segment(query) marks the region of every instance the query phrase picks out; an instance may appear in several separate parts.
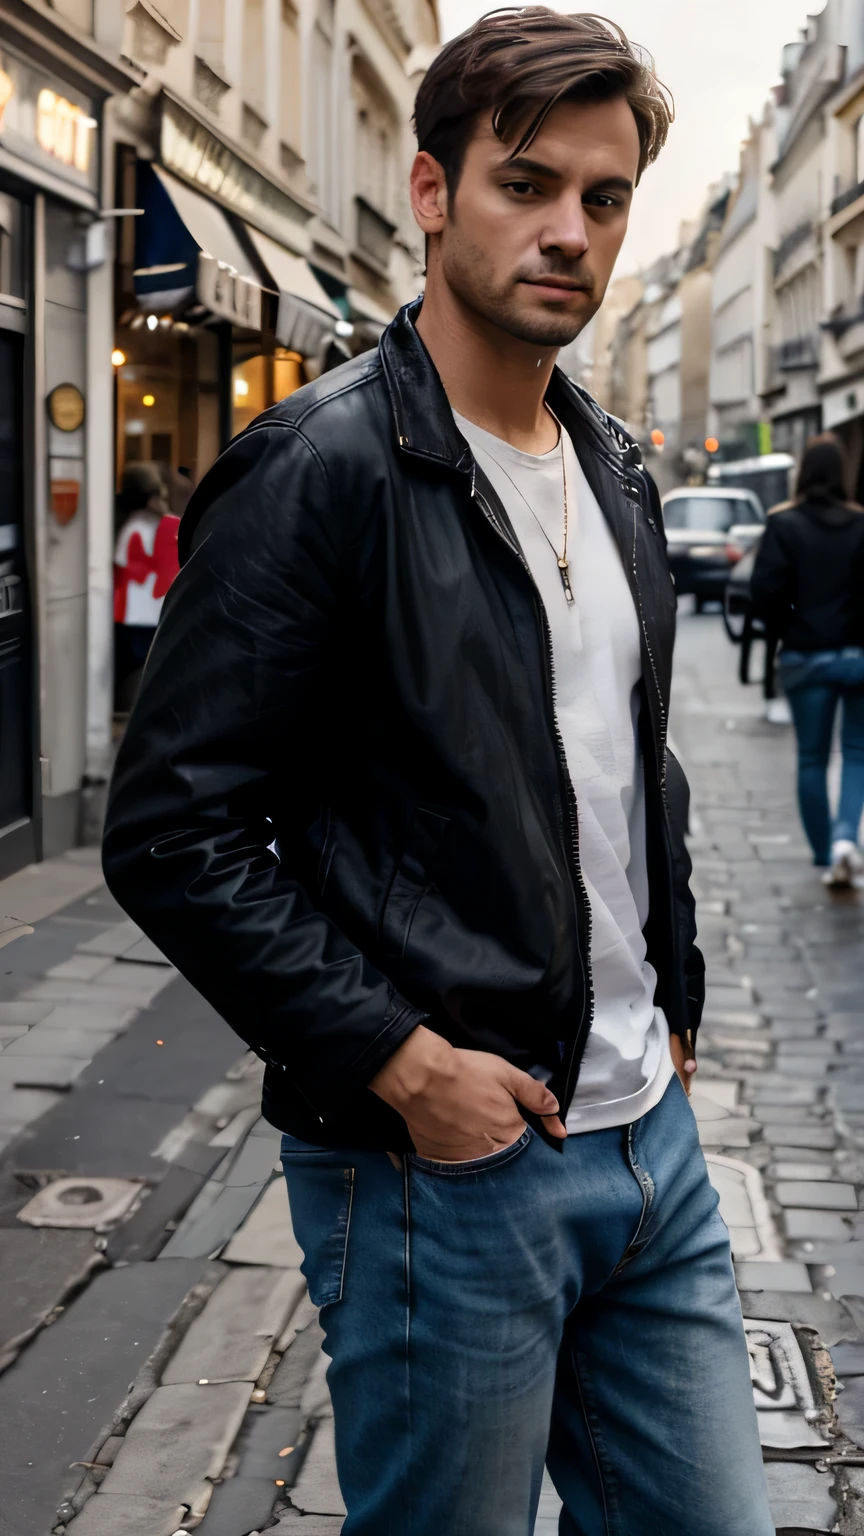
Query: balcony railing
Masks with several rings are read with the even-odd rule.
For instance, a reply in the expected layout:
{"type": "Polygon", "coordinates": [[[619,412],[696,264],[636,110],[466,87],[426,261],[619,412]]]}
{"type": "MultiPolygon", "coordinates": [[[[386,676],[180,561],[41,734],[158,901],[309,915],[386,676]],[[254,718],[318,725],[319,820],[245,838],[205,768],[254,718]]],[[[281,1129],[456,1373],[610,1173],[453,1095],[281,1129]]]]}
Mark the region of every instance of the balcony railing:
{"type": "Polygon", "coordinates": [[[397,227],[382,215],[374,206],[358,195],[355,199],[356,213],[356,251],[361,258],[365,259],[379,272],[386,275],[389,265],[393,237],[397,227]]]}
{"type": "Polygon", "coordinates": [[[831,204],[831,215],[833,216],[841,212],[864,195],[864,180],[859,182],[835,196],[831,204]]]}
{"type": "Polygon", "coordinates": [[[783,343],[772,349],[772,360],[776,372],[788,372],[816,367],[819,361],[819,341],[815,335],[806,335],[783,343]]]}
{"type": "Polygon", "coordinates": [[[813,232],[814,226],[812,220],[806,220],[789,232],[782,238],[778,247],[774,254],[774,272],[776,276],[788,259],[800,245],[804,244],[813,232]]]}

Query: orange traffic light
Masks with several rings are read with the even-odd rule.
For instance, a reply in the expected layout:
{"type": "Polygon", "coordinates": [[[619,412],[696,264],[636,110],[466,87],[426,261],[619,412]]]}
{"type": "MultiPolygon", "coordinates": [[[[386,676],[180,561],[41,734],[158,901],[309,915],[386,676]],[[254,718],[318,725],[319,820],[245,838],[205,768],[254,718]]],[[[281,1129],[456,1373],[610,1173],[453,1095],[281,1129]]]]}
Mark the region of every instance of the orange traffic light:
{"type": "Polygon", "coordinates": [[[704,446],[706,451],[710,454],[714,454],[718,452],[720,445],[718,440],[714,437],[708,437],[705,441],[704,446]]]}
{"type": "Polygon", "coordinates": [[[659,429],[654,429],[651,433],[651,441],[654,446],[661,449],[665,443],[665,434],[659,429]]]}

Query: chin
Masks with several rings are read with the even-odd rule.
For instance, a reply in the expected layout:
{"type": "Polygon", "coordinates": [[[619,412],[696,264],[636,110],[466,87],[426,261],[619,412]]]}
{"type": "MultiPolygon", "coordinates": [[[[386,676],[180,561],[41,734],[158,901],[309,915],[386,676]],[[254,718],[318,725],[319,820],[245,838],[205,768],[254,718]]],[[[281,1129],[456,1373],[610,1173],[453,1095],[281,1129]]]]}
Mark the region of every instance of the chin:
{"type": "Polygon", "coordinates": [[[568,345],[576,339],[587,323],[590,316],[556,315],[547,313],[519,314],[499,318],[498,322],[510,335],[533,346],[561,348],[568,345]]]}

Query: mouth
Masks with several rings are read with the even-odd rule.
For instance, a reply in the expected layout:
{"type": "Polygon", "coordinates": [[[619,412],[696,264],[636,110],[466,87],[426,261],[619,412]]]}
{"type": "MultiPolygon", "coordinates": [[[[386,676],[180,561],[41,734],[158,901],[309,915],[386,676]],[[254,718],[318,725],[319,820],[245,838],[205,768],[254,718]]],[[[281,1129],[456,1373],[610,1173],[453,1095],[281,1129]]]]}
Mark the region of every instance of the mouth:
{"type": "Polygon", "coordinates": [[[574,294],[586,294],[590,291],[586,286],[567,278],[550,275],[534,279],[521,279],[523,283],[533,288],[542,297],[561,302],[574,294]]]}

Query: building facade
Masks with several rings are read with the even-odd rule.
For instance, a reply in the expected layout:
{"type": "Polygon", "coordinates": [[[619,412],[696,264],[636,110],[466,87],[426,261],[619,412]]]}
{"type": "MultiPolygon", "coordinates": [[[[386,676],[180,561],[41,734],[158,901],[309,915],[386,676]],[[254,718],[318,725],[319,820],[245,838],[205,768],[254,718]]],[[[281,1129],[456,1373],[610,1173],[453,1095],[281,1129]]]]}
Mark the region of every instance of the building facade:
{"type": "Polygon", "coordinates": [[[153,465],[175,513],[228,440],[271,403],[355,352],[374,344],[398,306],[422,288],[422,249],[406,197],[414,94],[440,39],[433,0],[161,0],[18,0],[0,10],[0,395],[3,399],[5,496],[0,507],[0,840],[0,873],[76,844],[110,773],[114,747],[114,551],[129,469],[153,465]]]}
{"type": "Polygon", "coordinates": [[[769,176],[777,153],[773,110],[769,104],[760,123],[751,122],[749,135],[743,146],[739,173],[713,267],[709,433],[718,440],[723,458],[734,459],[758,454],[770,446],[770,429],[764,417],[763,397],[768,388],[768,318],[773,307],[774,205],[769,176]]]}

